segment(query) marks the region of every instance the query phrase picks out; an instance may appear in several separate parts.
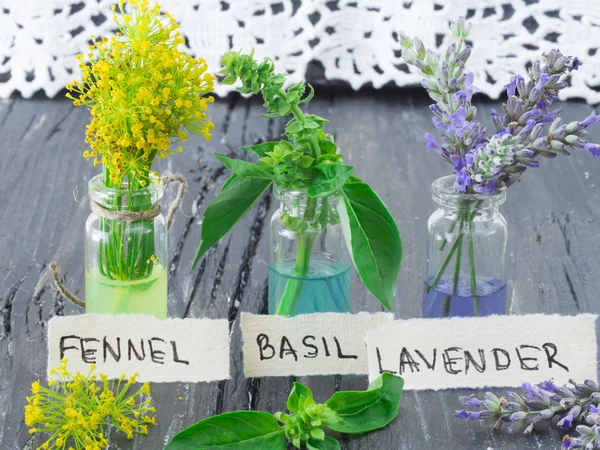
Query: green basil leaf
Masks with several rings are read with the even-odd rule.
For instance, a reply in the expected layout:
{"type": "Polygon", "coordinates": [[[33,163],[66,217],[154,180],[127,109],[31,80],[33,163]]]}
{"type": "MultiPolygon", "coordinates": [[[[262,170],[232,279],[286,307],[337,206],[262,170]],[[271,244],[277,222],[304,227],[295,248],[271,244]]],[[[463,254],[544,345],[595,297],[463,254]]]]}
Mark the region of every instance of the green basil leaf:
{"type": "Polygon", "coordinates": [[[343,187],[346,182],[352,175],[354,171],[354,167],[336,163],[332,164],[320,164],[315,167],[317,173],[313,180],[312,184],[307,188],[307,195],[310,197],[325,197],[333,194],[337,192],[343,187]]]}
{"type": "Polygon", "coordinates": [[[297,163],[298,167],[303,168],[301,169],[306,169],[314,162],[314,158],[305,155],[300,158],[297,163]]]}
{"type": "Polygon", "coordinates": [[[300,120],[296,119],[293,119],[287,123],[285,131],[289,134],[297,133],[303,130],[304,129],[304,125],[303,124],[300,120]]]}
{"type": "Polygon", "coordinates": [[[178,433],[164,449],[167,450],[286,450],[286,445],[283,428],[277,422],[273,415],[264,412],[246,411],[237,411],[223,414],[207,418],[178,433]]]}
{"type": "Polygon", "coordinates": [[[230,177],[226,180],[221,189],[221,192],[225,191],[230,185],[237,176],[234,172],[230,177]]]}
{"type": "Polygon", "coordinates": [[[290,111],[290,104],[286,102],[282,102],[280,106],[279,107],[279,115],[283,117],[283,116],[287,115],[290,111]]]}
{"type": "Polygon", "coordinates": [[[399,275],[402,258],[402,241],[396,224],[390,213],[377,195],[369,185],[352,176],[346,183],[341,191],[343,201],[340,210],[340,218],[343,232],[355,266],[360,277],[367,288],[388,311],[392,309],[396,283],[399,275]]]}
{"type": "Polygon", "coordinates": [[[301,409],[300,404],[304,407],[305,401],[300,401],[302,397],[312,399],[314,398],[310,389],[299,382],[295,382],[291,391],[288,398],[286,405],[287,409],[291,412],[297,412],[301,409]]]}
{"type": "Polygon", "coordinates": [[[275,113],[267,113],[263,114],[260,114],[261,117],[269,119],[272,119],[281,117],[279,114],[275,113]]]}
{"type": "Polygon", "coordinates": [[[307,450],[340,450],[340,446],[339,442],[335,439],[331,437],[325,437],[325,439],[323,440],[310,439],[306,444],[307,450]]]}
{"type": "Polygon", "coordinates": [[[305,114],[305,121],[308,120],[310,120],[316,122],[319,126],[323,126],[324,124],[329,122],[329,120],[315,115],[313,114],[305,114]]]}
{"type": "Polygon", "coordinates": [[[342,155],[338,153],[333,153],[335,154],[322,154],[317,160],[317,165],[324,164],[337,163],[341,163],[342,157],[342,155]]]}
{"type": "Polygon", "coordinates": [[[317,122],[310,120],[306,120],[304,123],[304,129],[315,129],[320,127],[320,126],[317,122]]]}
{"type": "Polygon", "coordinates": [[[289,159],[291,161],[297,161],[303,157],[304,153],[300,150],[301,151],[295,151],[288,155],[287,154],[287,159],[289,159]]]}
{"type": "Polygon", "coordinates": [[[251,208],[256,201],[267,189],[271,185],[272,181],[263,179],[239,177],[228,180],[226,185],[226,189],[222,190],[211,202],[206,209],[203,217],[201,235],[201,242],[194,261],[193,268],[197,264],[201,257],[231,229],[251,208]]]}
{"type": "Polygon", "coordinates": [[[309,93],[304,99],[299,102],[299,104],[304,104],[310,102],[314,96],[314,89],[311,84],[307,84],[307,86],[309,89],[309,93]]]}
{"type": "Polygon", "coordinates": [[[233,159],[218,153],[213,153],[221,162],[224,165],[232,172],[242,177],[250,178],[273,179],[273,174],[266,168],[264,166],[246,161],[233,159]]]}
{"type": "Polygon", "coordinates": [[[259,157],[264,157],[266,152],[273,151],[274,147],[279,143],[277,142],[265,142],[251,146],[240,147],[240,149],[254,154],[259,157]]]}
{"type": "Polygon", "coordinates": [[[303,138],[299,137],[294,140],[294,141],[296,145],[304,149],[310,149],[313,142],[312,138],[303,138]]]}
{"type": "Polygon", "coordinates": [[[338,414],[339,421],[327,425],[333,430],[345,433],[358,434],[364,433],[384,427],[394,419],[398,413],[404,382],[402,378],[385,372],[373,382],[366,391],[345,391],[336,393],[326,402],[327,406],[338,414]]]}
{"type": "Polygon", "coordinates": [[[219,82],[220,84],[233,85],[237,81],[237,77],[235,74],[231,74],[226,77],[219,82]]]}
{"type": "Polygon", "coordinates": [[[325,435],[323,429],[321,428],[315,428],[313,427],[310,431],[311,438],[317,440],[321,440],[321,441],[325,439],[325,435]]]}
{"type": "Polygon", "coordinates": [[[320,140],[318,141],[321,152],[321,154],[335,154],[337,150],[337,148],[336,144],[328,140],[320,140]]]}

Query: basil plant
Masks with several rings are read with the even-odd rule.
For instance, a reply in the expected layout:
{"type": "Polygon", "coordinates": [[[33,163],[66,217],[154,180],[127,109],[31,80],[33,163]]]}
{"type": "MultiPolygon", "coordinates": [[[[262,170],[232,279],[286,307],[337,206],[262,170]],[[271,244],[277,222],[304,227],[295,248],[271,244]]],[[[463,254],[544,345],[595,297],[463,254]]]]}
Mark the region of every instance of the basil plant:
{"type": "Polygon", "coordinates": [[[256,61],[253,54],[229,52],[222,57],[222,83],[231,85],[238,84],[237,90],[244,94],[262,94],[267,112],[264,118],[277,118],[291,116],[280,141],[264,142],[241,149],[255,155],[259,159],[256,163],[232,159],[219,153],[215,155],[232,173],[220,192],[208,206],[202,222],[201,241],[194,262],[194,267],[212,246],[225,236],[272,184],[278,189],[291,189],[305,192],[306,204],[300,217],[287,217],[283,225],[295,234],[296,246],[294,277],[288,279],[277,310],[277,314],[290,315],[302,292],[302,280],[309,274],[311,252],[316,234],[308,231],[315,224],[323,226],[333,216],[339,221],[353,263],[363,283],[385,309],[391,310],[402,257],[402,243],[396,223],[387,208],[369,185],[354,175],[355,168],[343,163],[343,156],[338,150],[332,135],[325,132],[326,119],[301,111],[300,105],[309,103],[314,94],[313,88],[301,81],[285,90],[286,76],[274,72],[274,62],[267,58],[260,62],[256,61]],[[324,200],[333,196],[339,200],[339,214],[326,209],[324,200]]]}
{"type": "Polygon", "coordinates": [[[335,393],[324,403],[316,403],[310,388],[295,381],[286,404],[289,413],[280,412],[273,414],[261,411],[239,411],[229,412],[206,418],[178,433],[164,450],[285,450],[291,446],[298,449],[315,450],[341,450],[339,440],[325,434],[327,429],[340,433],[358,435],[382,429],[392,422],[398,415],[404,383],[402,378],[388,373],[384,373],[372,382],[366,391],[340,391],[335,393]]]}

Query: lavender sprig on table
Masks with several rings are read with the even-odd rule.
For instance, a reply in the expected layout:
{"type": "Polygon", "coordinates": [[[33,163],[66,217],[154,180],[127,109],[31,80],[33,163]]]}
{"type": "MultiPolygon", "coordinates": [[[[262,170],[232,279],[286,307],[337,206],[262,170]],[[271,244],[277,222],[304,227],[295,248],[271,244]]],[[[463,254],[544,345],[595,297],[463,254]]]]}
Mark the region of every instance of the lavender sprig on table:
{"type": "Polygon", "coordinates": [[[509,392],[504,396],[499,398],[491,392],[487,392],[482,399],[471,396],[461,396],[459,400],[465,409],[456,411],[456,416],[469,421],[478,421],[485,426],[493,426],[497,431],[508,425],[506,431],[511,434],[519,433],[530,434],[537,429],[543,429],[554,423],[561,430],[571,430],[574,426],[580,437],[565,436],[562,448],[569,449],[583,448],[588,449],[600,449],[600,387],[594,380],[587,380],[581,385],[572,380],[567,385],[560,387],[550,381],[535,385],[522,383],[523,394],[509,392]]]}
{"type": "Polygon", "coordinates": [[[436,103],[429,106],[433,114],[433,125],[442,132],[440,143],[429,133],[425,134],[426,148],[435,150],[445,161],[453,165],[456,176],[455,186],[457,191],[467,193],[494,193],[497,188],[507,187],[518,181],[527,168],[540,166],[537,157],[555,158],[558,154],[569,155],[569,149],[584,149],[596,156],[600,155],[600,145],[585,140],[587,127],[600,121],[600,117],[594,113],[583,120],[564,124],[558,116],[562,109],[550,109],[557,100],[559,92],[569,86],[568,81],[570,72],[579,68],[582,63],[577,57],[563,55],[558,49],[543,55],[542,61],[535,61],[529,70],[527,81],[522,75],[515,75],[506,86],[508,100],[503,106],[504,116],[491,109],[490,114],[496,133],[488,136],[485,128],[475,119],[477,110],[471,103],[473,94],[478,89],[473,85],[474,74],[466,70],[465,65],[471,54],[471,47],[465,43],[471,27],[462,17],[457,22],[452,24],[452,32],[457,41],[451,44],[442,58],[426,48],[418,38],[411,39],[401,34],[404,61],[417,68],[423,77],[422,84],[436,103]],[[547,133],[543,132],[546,124],[551,124],[547,133]]]}

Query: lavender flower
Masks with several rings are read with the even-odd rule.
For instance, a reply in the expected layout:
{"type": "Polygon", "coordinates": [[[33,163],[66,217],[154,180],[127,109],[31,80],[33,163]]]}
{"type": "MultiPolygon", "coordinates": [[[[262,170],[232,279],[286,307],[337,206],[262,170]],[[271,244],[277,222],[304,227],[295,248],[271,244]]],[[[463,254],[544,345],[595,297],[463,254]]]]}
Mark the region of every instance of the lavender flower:
{"type": "Polygon", "coordinates": [[[600,156],[600,147],[598,144],[590,143],[586,143],[583,145],[585,149],[592,153],[593,156],[600,156]]]}
{"type": "Polygon", "coordinates": [[[490,392],[486,393],[483,399],[462,396],[458,399],[465,409],[456,411],[456,416],[467,421],[477,420],[484,425],[493,426],[498,430],[507,425],[506,431],[511,434],[516,433],[530,434],[537,429],[542,429],[552,423],[564,430],[572,429],[574,425],[579,437],[566,436],[563,442],[563,449],[600,449],[600,388],[594,380],[587,380],[581,385],[572,380],[567,385],[560,387],[551,381],[537,384],[522,383],[523,394],[509,392],[503,397],[499,398],[490,392]]]}
{"type": "Polygon", "coordinates": [[[455,187],[458,191],[462,192],[466,192],[467,188],[470,184],[471,183],[471,179],[467,171],[463,168],[458,172],[455,183],[455,187]]]}
{"type": "Polygon", "coordinates": [[[466,164],[464,159],[458,156],[453,155],[451,158],[455,171],[459,172],[464,168],[466,164]]]}
{"type": "Polygon", "coordinates": [[[463,138],[465,133],[471,129],[471,125],[466,119],[466,110],[464,106],[460,106],[455,113],[448,115],[448,118],[450,122],[447,128],[447,132],[455,134],[457,138],[463,138]]]}
{"type": "Polygon", "coordinates": [[[568,436],[570,435],[565,436],[562,442],[562,447],[565,449],[585,449],[587,450],[600,449],[600,427],[598,424],[594,424],[590,427],[585,425],[580,425],[576,427],[576,431],[580,434],[577,438],[568,436]]]}
{"type": "Polygon", "coordinates": [[[430,133],[426,133],[424,137],[425,137],[426,143],[426,150],[432,149],[433,150],[445,159],[449,159],[449,156],[445,150],[439,145],[435,139],[430,133]]]}
{"type": "Polygon", "coordinates": [[[597,116],[595,111],[593,111],[591,115],[586,118],[582,123],[582,124],[583,127],[587,127],[594,123],[599,122],[600,122],[600,116],[597,116]]]}
{"type": "Polygon", "coordinates": [[[558,94],[568,86],[569,73],[582,65],[577,57],[563,55],[558,49],[543,54],[543,59],[532,64],[527,79],[518,74],[512,77],[506,88],[508,99],[503,106],[504,116],[491,109],[490,113],[496,132],[488,137],[486,130],[475,118],[477,111],[471,104],[473,93],[478,90],[473,84],[475,74],[466,71],[465,65],[471,54],[471,47],[465,44],[471,26],[462,18],[450,25],[457,42],[450,45],[443,58],[428,50],[418,38],[410,39],[401,33],[401,42],[404,60],[417,68],[423,77],[422,84],[435,103],[429,107],[433,114],[432,123],[442,134],[439,144],[430,134],[426,135],[426,148],[435,150],[447,162],[453,165],[456,176],[455,187],[461,193],[494,193],[496,189],[508,187],[517,182],[527,169],[539,167],[538,157],[555,158],[558,154],[569,155],[569,149],[584,149],[596,156],[600,156],[600,145],[585,140],[587,127],[600,122],[600,117],[593,113],[582,121],[564,125],[559,120],[560,109],[548,110],[558,99],[558,94]],[[547,136],[543,136],[544,124],[550,124],[547,136]]]}
{"type": "Polygon", "coordinates": [[[515,95],[516,94],[517,82],[517,77],[512,77],[510,83],[506,85],[505,86],[507,91],[507,95],[509,98],[515,95]]]}

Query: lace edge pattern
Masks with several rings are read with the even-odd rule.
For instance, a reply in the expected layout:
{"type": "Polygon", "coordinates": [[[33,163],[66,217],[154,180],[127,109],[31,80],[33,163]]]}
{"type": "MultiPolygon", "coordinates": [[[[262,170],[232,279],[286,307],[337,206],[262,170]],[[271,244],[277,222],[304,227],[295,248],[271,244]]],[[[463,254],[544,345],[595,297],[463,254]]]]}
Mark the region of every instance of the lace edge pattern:
{"type": "MultiPolygon", "coordinates": [[[[420,37],[428,48],[443,51],[451,38],[448,23],[462,15],[473,23],[470,39],[474,51],[468,65],[475,74],[475,83],[481,92],[498,99],[511,75],[525,72],[528,65],[545,51],[558,47],[563,53],[577,55],[584,63],[583,69],[573,75],[571,88],[564,93],[563,98],[582,98],[592,104],[600,103],[600,1],[594,0],[259,0],[164,0],[160,3],[179,20],[191,53],[206,58],[213,71],[218,71],[220,55],[231,49],[255,50],[258,57],[269,56],[276,60],[279,68],[290,73],[289,82],[297,82],[305,77],[309,63],[315,61],[322,66],[326,80],[343,81],[356,90],[368,84],[376,88],[389,85],[400,87],[418,85],[421,76],[402,62],[398,31],[420,37]]],[[[103,36],[113,32],[111,0],[0,0],[0,98],[6,98],[18,91],[26,99],[41,90],[49,97],[53,97],[80,74],[74,55],[87,52],[89,35],[103,36]]],[[[223,96],[232,90],[231,86],[217,85],[215,94],[223,96]]]]}

